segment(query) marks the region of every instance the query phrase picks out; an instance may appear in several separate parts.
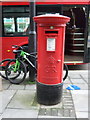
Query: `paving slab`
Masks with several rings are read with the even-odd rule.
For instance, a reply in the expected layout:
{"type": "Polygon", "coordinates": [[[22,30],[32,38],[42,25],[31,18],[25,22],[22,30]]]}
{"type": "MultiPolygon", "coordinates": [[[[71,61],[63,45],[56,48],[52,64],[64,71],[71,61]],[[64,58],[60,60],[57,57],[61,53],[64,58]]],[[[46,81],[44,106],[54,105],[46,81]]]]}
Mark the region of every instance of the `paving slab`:
{"type": "Polygon", "coordinates": [[[6,84],[2,84],[2,86],[3,90],[7,90],[10,86],[10,84],[8,83],[4,83],[6,84]]]}
{"type": "Polygon", "coordinates": [[[3,90],[2,99],[2,111],[4,111],[4,110],[7,106],[8,104],[11,100],[15,94],[17,92],[14,90],[3,90]]]}
{"type": "Polygon", "coordinates": [[[88,90],[88,84],[73,84],[75,85],[79,87],[80,87],[81,90],[88,90]]]}
{"type": "Polygon", "coordinates": [[[70,75],[71,74],[73,73],[76,74],[74,73],[81,74],[88,74],[88,70],[69,70],[70,75]]]}
{"type": "Polygon", "coordinates": [[[59,117],[63,117],[64,115],[64,109],[58,109],[58,115],[59,117]]]}
{"type": "MultiPolygon", "coordinates": [[[[51,120],[54,119],[55,120],[55,118],[63,118],[63,117],[59,117],[59,116],[48,116],[48,115],[44,116],[43,115],[39,115],[38,118],[40,118],[40,120],[46,119],[45,118],[49,118],[49,119],[46,120],[51,120]],[[50,119],[50,118],[52,118],[50,119]]],[[[39,120],[39,119],[38,120],[39,120]]],[[[57,119],[56,120],[57,120],[57,119]]]]}
{"type": "Polygon", "coordinates": [[[90,120],[90,110],[88,113],[88,117],[90,120]]]}
{"type": "Polygon", "coordinates": [[[2,92],[0,92],[0,115],[2,112],[2,92]]]}
{"type": "Polygon", "coordinates": [[[71,72],[68,76],[71,78],[69,79],[78,79],[76,78],[81,79],[81,76],[80,75],[76,73],[72,73],[71,75],[71,72]]]}
{"type": "Polygon", "coordinates": [[[23,90],[25,87],[25,85],[16,85],[12,84],[11,86],[10,84],[9,90],[23,90]]]}
{"type": "Polygon", "coordinates": [[[0,120],[2,119],[2,115],[0,113],[0,120]]]}
{"type": "Polygon", "coordinates": [[[38,116],[38,110],[29,110],[15,109],[6,109],[2,115],[2,118],[37,118],[38,116]]]}
{"type": "MultiPolygon", "coordinates": [[[[38,116],[38,120],[44,120],[45,119],[45,120],[47,119],[47,120],[52,120],[53,118],[54,120],[59,120],[60,118],[65,118],[63,116],[60,117],[60,116],[48,116],[47,114],[46,116],[40,115],[38,116]],[[48,117],[49,119],[47,119],[48,117]],[[50,118],[52,118],[50,119],[50,118]],[[39,119],[40,118],[40,119],[39,119]],[[46,119],[45,118],[46,118],[46,119]]],[[[64,120],[64,119],[61,119],[64,120]]]]}
{"type": "Polygon", "coordinates": [[[11,84],[8,80],[2,79],[2,86],[3,90],[7,90],[11,84]]]}
{"type": "Polygon", "coordinates": [[[82,79],[71,79],[72,83],[75,84],[83,84],[88,83],[86,82],[82,79]]]}
{"type": "Polygon", "coordinates": [[[88,90],[74,90],[72,91],[71,91],[74,104],[75,110],[77,112],[88,112],[88,90]]]}
{"type": "Polygon", "coordinates": [[[39,109],[39,105],[34,103],[35,102],[34,98],[35,100],[35,95],[36,91],[32,90],[33,91],[29,90],[18,90],[16,94],[13,98],[11,102],[9,103],[7,107],[10,108],[18,109],[16,108],[21,109],[39,109]]]}
{"type": "Polygon", "coordinates": [[[2,89],[2,78],[0,76],[0,92],[2,89]]]}
{"type": "Polygon", "coordinates": [[[81,75],[85,80],[85,78],[88,79],[88,74],[81,74],[81,75]]]}
{"type": "Polygon", "coordinates": [[[70,111],[69,115],[70,113],[70,117],[74,118],[75,117],[76,119],[76,114],[74,109],[70,110],[70,111]]]}
{"type": "Polygon", "coordinates": [[[76,112],[76,118],[88,118],[88,112],[76,112]]]}
{"type": "Polygon", "coordinates": [[[43,116],[39,115],[38,118],[38,120],[44,120],[44,119],[47,120],[76,120],[78,119],[71,117],[73,118],[67,117],[60,116],[62,117],[58,116],[43,116]],[[40,118],[41,119],[39,119],[39,118],[40,118]]]}
{"type": "Polygon", "coordinates": [[[10,81],[7,80],[2,78],[2,84],[11,84],[10,81]]]}
{"type": "Polygon", "coordinates": [[[31,85],[26,85],[25,88],[25,90],[36,90],[36,84],[29,84],[31,85]]]}
{"type": "Polygon", "coordinates": [[[89,79],[90,78],[86,79],[88,78],[83,79],[88,83],[90,82],[88,81],[89,79]]]}
{"type": "Polygon", "coordinates": [[[88,79],[88,70],[69,70],[68,76],[72,79],[74,78],[75,79],[79,78],[80,80],[80,78],[87,79],[88,79]]]}
{"type": "Polygon", "coordinates": [[[88,84],[88,90],[90,90],[90,84],[88,84]]]}

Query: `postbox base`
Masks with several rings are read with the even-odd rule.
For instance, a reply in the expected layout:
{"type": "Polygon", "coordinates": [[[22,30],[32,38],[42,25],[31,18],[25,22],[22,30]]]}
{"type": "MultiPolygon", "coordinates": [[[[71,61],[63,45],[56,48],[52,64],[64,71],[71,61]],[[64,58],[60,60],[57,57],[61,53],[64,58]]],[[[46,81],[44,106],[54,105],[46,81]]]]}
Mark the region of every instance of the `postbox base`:
{"type": "Polygon", "coordinates": [[[43,84],[39,82],[37,82],[37,101],[39,104],[48,105],[54,105],[60,103],[61,101],[62,96],[63,84],[49,85],[43,84]]]}

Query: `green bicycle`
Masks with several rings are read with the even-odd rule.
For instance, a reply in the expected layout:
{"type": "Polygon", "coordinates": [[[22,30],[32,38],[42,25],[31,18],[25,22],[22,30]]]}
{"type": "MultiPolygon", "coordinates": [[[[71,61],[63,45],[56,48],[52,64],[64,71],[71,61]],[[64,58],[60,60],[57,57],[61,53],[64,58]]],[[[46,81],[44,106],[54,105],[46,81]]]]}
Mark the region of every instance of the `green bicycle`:
{"type": "Polygon", "coordinates": [[[13,50],[13,54],[14,52],[17,56],[17,58],[15,59],[10,60],[7,64],[6,67],[5,73],[7,78],[11,83],[15,84],[19,84],[24,81],[25,78],[28,71],[29,71],[30,67],[32,67],[35,71],[36,73],[36,67],[35,66],[29,58],[30,57],[36,59],[35,53],[34,52],[30,54],[24,51],[23,48],[23,47],[15,45],[12,47],[22,49],[20,50],[13,50]]]}
{"type": "MultiPolygon", "coordinates": [[[[13,53],[15,53],[16,59],[7,59],[2,61],[1,63],[8,62],[5,67],[4,69],[5,73],[4,76],[1,72],[1,76],[4,78],[8,79],[11,83],[15,84],[19,84],[24,81],[24,80],[26,76],[28,71],[29,71],[29,74],[32,74],[33,71],[36,75],[37,72],[36,67],[33,63],[33,62],[34,61],[29,59],[32,58],[36,60],[36,58],[37,60],[36,55],[38,53],[34,52],[30,54],[27,52],[25,52],[24,48],[20,46],[15,45],[13,47],[21,50],[13,50],[13,53]],[[33,69],[34,71],[31,70],[33,69]]],[[[66,64],[64,64],[64,68],[66,72],[64,76],[63,81],[67,78],[68,74],[68,68],[66,64]]]]}

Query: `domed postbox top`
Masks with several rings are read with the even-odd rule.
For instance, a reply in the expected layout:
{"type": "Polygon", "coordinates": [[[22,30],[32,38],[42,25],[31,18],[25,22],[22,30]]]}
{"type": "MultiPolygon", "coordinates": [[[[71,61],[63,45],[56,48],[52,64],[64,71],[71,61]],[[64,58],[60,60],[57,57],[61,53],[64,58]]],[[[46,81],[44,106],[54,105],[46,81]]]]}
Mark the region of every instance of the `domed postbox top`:
{"type": "Polygon", "coordinates": [[[65,16],[61,15],[53,14],[46,14],[44,15],[35,16],[34,18],[34,21],[39,24],[48,25],[58,25],[63,24],[64,25],[68,22],[70,21],[70,17],[65,16]]]}

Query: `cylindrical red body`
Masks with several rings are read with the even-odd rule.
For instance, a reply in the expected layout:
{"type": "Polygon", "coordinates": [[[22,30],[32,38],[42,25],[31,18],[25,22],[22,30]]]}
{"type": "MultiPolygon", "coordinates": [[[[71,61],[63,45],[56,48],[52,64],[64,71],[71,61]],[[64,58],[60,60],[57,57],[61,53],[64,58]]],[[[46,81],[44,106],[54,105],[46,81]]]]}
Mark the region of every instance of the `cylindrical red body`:
{"type": "MultiPolygon", "coordinates": [[[[58,98],[56,97],[60,95],[59,94],[58,90],[60,90],[62,85],[61,84],[63,81],[62,77],[63,75],[63,69],[64,55],[64,51],[65,33],[65,28],[67,21],[68,23],[70,19],[71,18],[60,15],[52,14],[48,15],[42,15],[34,17],[34,20],[37,24],[37,46],[38,56],[37,73],[37,92],[40,103],[44,103],[46,99],[46,103],[44,104],[50,104],[52,102],[52,105],[54,102],[48,100],[49,98],[47,94],[51,94],[52,96],[58,98]],[[51,91],[54,92],[54,90],[55,89],[56,89],[54,94],[53,96],[52,94],[51,91]],[[49,93],[45,90],[46,88],[49,92],[49,93]],[[58,86],[59,84],[59,88],[58,86]],[[44,102],[42,102],[43,100],[44,102]],[[54,86],[54,89],[53,88],[54,86]],[[44,94],[45,93],[45,96],[44,94]]],[[[58,103],[57,100],[52,100],[56,103],[58,103]]],[[[58,97],[59,99],[61,98],[59,97],[58,97]]]]}
{"type": "Polygon", "coordinates": [[[64,50],[65,34],[65,28],[66,24],[69,20],[70,18],[64,16],[56,15],[43,15],[35,17],[34,18],[35,22],[39,23],[38,24],[37,26],[38,36],[38,54],[38,75],[37,79],[39,83],[40,82],[44,84],[52,85],[62,83],[63,68],[64,56],[64,50]]]}

